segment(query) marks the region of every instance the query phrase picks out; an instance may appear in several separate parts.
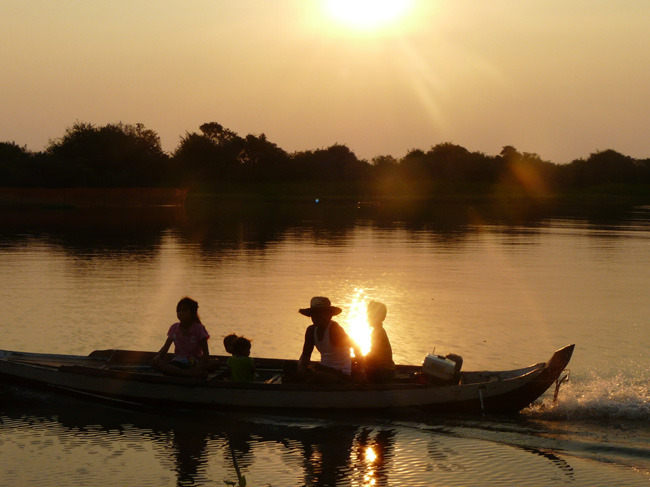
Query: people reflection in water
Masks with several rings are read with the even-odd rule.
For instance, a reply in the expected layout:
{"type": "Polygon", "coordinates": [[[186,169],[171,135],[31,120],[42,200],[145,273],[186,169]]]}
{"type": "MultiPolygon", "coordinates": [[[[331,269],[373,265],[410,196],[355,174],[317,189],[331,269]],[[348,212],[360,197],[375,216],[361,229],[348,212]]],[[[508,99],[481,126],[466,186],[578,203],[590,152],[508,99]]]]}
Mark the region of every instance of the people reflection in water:
{"type": "Polygon", "coordinates": [[[209,437],[205,432],[198,431],[194,429],[184,427],[182,428],[174,428],[169,436],[170,440],[170,446],[173,453],[178,486],[201,485],[200,477],[207,464],[208,458],[206,453],[209,437]]]}
{"type": "Polygon", "coordinates": [[[371,485],[375,487],[390,486],[388,473],[390,467],[389,462],[393,455],[396,432],[391,429],[382,429],[371,436],[372,430],[368,429],[364,429],[358,434],[357,441],[357,451],[356,458],[357,468],[363,473],[364,481],[364,485],[371,485]]]}
{"type": "Polygon", "coordinates": [[[393,455],[395,434],[393,430],[383,429],[373,434],[373,430],[365,428],[361,429],[351,426],[335,426],[310,430],[302,440],[304,463],[304,485],[327,486],[347,485],[352,477],[356,475],[361,475],[363,480],[362,485],[372,485],[378,487],[389,485],[388,473],[389,469],[389,460],[393,455]]]}
{"type": "Polygon", "coordinates": [[[309,308],[299,309],[300,313],[311,318],[312,324],[306,329],[302,353],[298,361],[298,377],[308,382],[321,383],[343,383],[352,381],[352,360],[349,349],[354,349],[355,357],[363,357],[360,348],[337,322],[331,319],[342,312],[341,308],[332,305],[328,297],[316,296],[311,299],[309,308]],[[315,346],[320,353],[321,357],[320,363],[310,365],[310,359],[315,346]]]}
{"type": "Polygon", "coordinates": [[[171,325],[168,331],[166,341],[152,361],[152,367],[168,375],[196,377],[204,376],[218,368],[219,364],[217,360],[209,358],[208,340],[210,336],[198,315],[198,302],[188,297],[184,297],[177,304],[176,311],[179,321],[171,325]],[[166,355],[173,342],[175,348],[174,357],[170,361],[166,355]]]}
{"type": "Polygon", "coordinates": [[[338,426],[340,427],[321,428],[310,430],[301,438],[304,472],[304,484],[311,486],[333,486],[342,485],[345,479],[349,479],[353,467],[351,459],[351,454],[357,432],[357,428],[353,426],[338,426]]]}
{"type": "MultiPolygon", "coordinates": [[[[49,432],[60,446],[71,450],[88,443],[104,451],[100,454],[114,458],[135,446],[136,450],[151,450],[161,465],[150,473],[163,476],[172,472],[176,477],[174,485],[184,486],[207,485],[224,485],[245,476],[249,485],[301,485],[310,486],[371,485],[378,487],[400,485],[399,478],[390,476],[399,474],[391,464],[394,458],[397,430],[389,427],[359,427],[347,418],[300,422],[292,418],[224,413],[190,414],[186,411],[166,410],[163,415],[140,409],[115,408],[82,399],[48,393],[39,393],[39,401],[35,401],[32,393],[21,395],[14,390],[9,390],[0,410],[7,420],[6,428],[14,428],[29,416],[29,429],[49,432]],[[272,475],[278,472],[295,480],[281,484],[272,475]],[[368,481],[355,482],[361,476],[368,481]]],[[[161,480],[157,484],[170,485],[167,481],[161,480]]]]}

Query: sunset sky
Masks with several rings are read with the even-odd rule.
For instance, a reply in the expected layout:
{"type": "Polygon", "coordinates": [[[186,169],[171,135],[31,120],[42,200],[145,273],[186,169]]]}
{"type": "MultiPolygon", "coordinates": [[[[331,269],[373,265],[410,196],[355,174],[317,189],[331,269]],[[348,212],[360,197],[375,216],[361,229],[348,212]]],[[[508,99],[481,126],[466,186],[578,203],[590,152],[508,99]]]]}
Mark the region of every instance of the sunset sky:
{"type": "Polygon", "coordinates": [[[289,152],[327,147],[335,143],[346,144],[360,159],[389,154],[399,158],[412,148],[427,149],[440,142],[452,142],[493,156],[506,144],[557,163],[568,162],[599,150],[612,149],[637,158],[650,158],[650,2],[646,0],[524,0],[373,0],[347,0],[348,10],[328,0],[3,0],[0,21],[0,141],[13,141],[36,152],[78,120],[99,125],[115,122],[142,123],[159,134],[165,151],[175,150],[185,132],[197,131],[200,123],[216,121],[241,135],[266,133],[267,138],[289,152]]]}

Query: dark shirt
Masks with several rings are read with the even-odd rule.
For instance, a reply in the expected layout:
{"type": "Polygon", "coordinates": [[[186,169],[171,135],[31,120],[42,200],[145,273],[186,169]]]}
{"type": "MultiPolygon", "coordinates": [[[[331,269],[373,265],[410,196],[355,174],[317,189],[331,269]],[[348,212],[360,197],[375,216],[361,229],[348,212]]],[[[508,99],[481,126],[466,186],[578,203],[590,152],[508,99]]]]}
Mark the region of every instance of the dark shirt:
{"type": "Polygon", "coordinates": [[[392,349],[386,332],[384,328],[380,326],[373,328],[371,332],[371,350],[366,356],[366,367],[369,369],[384,369],[393,370],[396,368],[392,358],[392,349]]]}

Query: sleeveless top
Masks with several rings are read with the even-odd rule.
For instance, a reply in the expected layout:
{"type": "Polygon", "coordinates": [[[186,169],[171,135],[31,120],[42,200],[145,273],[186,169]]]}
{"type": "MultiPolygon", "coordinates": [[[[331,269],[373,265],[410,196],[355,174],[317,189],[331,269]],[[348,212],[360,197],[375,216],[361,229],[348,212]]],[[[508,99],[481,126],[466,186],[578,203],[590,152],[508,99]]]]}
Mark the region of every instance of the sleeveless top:
{"type": "Polygon", "coordinates": [[[330,331],[333,321],[330,321],[325,330],[322,341],[318,339],[318,327],[314,327],[314,343],[321,356],[320,363],[325,366],[333,368],[349,375],[351,374],[351,359],[349,347],[336,347],[331,343],[330,336],[330,331]]]}

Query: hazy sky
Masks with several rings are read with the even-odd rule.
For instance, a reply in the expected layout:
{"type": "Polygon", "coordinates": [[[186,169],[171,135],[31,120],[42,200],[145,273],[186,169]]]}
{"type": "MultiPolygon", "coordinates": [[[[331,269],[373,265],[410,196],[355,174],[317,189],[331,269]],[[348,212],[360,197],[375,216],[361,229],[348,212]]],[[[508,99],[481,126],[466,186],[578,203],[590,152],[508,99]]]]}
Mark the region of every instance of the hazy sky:
{"type": "MultiPolygon", "coordinates": [[[[101,125],[112,122],[141,123],[160,134],[165,151],[172,151],[186,132],[198,131],[200,123],[216,121],[242,135],[265,133],[268,139],[290,152],[345,144],[361,158],[390,154],[398,158],[414,147],[426,150],[437,143],[452,142],[493,156],[505,145],[512,145],[522,152],[535,152],[545,159],[561,163],[609,148],[637,158],[650,157],[650,0],[415,0],[399,21],[378,27],[344,22],[333,15],[326,0],[0,0],[0,141],[14,141],[36,152],[78,120],[101,125]]],[[[376,13],[360,9],[358,23],[376,13]]]]}

